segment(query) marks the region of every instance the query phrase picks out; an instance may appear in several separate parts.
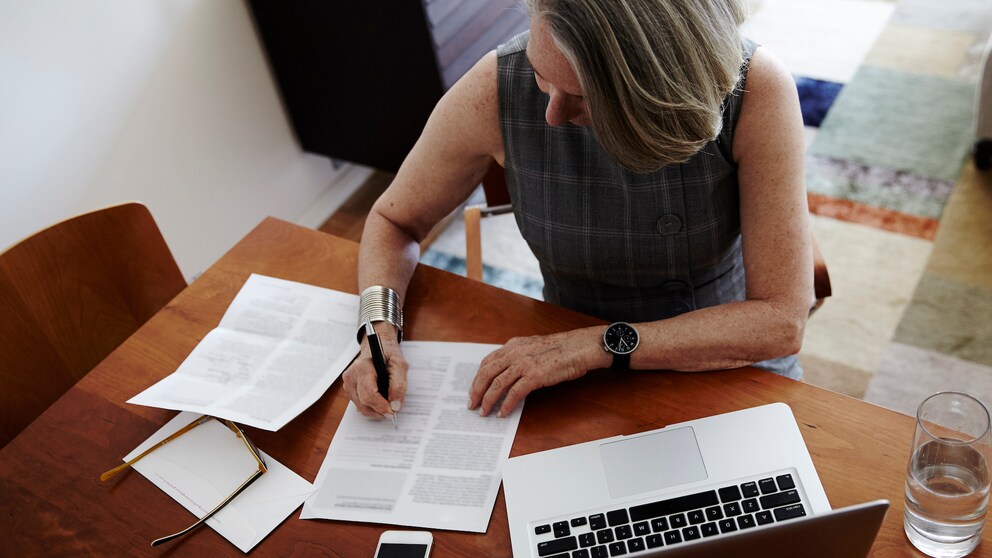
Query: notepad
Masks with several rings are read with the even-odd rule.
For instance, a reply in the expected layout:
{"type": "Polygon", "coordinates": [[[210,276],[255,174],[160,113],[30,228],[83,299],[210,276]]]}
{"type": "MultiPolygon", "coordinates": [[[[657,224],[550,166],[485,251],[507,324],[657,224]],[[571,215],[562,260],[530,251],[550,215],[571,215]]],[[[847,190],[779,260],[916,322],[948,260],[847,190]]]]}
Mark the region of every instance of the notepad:
{"type": "MultiPolygon", "coordinates": [[[[245,448],[244,443],[220,422],[211,420],[168,443],[131,466],[198,518],[202,517],[219,503],[258,467],[245,448]]],[[[297,508],[315,490],[310,483],[263,452],[268,471],[205,523],[247,553],[297,508]]],[[[179,414],[123,459],[128,461],[200,416],[190,411],[179,414]]],[[[162,536],[179,531],[195,521],[191,516],[188,522],[176,524],[163,521],[157,526],[162,536]]]]}

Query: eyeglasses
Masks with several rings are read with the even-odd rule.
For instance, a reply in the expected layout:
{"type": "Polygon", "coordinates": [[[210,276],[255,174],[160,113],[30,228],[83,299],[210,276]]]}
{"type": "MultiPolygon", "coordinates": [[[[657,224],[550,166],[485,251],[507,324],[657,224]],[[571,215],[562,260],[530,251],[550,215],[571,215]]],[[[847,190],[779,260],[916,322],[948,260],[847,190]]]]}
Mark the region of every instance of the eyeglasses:
{"type": "Polygon", "coordinates": [[[234,499],[263,474],[267,471],[267,467],[261,454],[257,448],[233,421],[218,418],[207,415],[203,415],[129,461],[102,474],[100,480],[105,481],[111,478],[121,471],[132,465],[152,452],[211,419],[215,419],[226,425],[236,436],[242,440],[257,463],[258,469],[213,509],[188,528],[171,535],[154,540],[150,545],[154,547],[182,536],[190,532],[205,522],[234,499]]]}

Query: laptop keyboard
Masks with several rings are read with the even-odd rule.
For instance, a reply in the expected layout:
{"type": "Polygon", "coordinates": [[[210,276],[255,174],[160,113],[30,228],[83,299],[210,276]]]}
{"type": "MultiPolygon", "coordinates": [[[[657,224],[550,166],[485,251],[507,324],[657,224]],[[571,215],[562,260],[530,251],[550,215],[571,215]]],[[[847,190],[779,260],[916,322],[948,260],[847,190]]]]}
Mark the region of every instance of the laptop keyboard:
{"type": "Polygon", "coordinates": [[[761,478],[686,495],[544,523],[539,523],[532,528],[537,542],[536,555],[540,557],[561,558],[604,558],[632,554],[734,532],[805,516],[806,512],[791,472],[761,478]]]}

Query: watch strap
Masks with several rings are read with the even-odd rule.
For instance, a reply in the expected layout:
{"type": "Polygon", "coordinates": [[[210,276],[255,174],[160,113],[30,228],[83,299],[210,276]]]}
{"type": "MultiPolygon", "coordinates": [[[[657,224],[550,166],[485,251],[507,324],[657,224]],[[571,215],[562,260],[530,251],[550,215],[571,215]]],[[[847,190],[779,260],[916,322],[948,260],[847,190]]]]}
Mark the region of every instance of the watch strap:
{"type": "Polygon", "coordinates": [[[610,368],[614,370],[618,370],[629,369],[630,357],[630,353],[613,353],[613,360],[610,368]]]}

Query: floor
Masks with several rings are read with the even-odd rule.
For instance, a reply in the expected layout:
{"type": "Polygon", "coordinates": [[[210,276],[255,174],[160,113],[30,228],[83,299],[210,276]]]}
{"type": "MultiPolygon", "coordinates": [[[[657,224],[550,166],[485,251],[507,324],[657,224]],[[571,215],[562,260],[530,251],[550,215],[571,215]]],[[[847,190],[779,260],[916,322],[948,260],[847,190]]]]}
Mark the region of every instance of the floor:
{"type": "MultiPolygon", "coordinates": [[[[819,87],[836,83],[840,92],[826,117],[807,128],[807,176],[814,230],[829,267],[834,295],[809,322],[800,357],[809,383],[908,413],[930,392],[949,389],[965,390],[992,404],[992,173],[980,173],[964,161],[968,145],[961,146],[962,104],[977,68],[975,44],[982,43],[992,25],[992,13],[983,0],[960,0],[955,4],[967,17],[951,18],[945,8],[935,17],[924,17],[934,4],[921,0],[752,0],[754,10],[746,31],[781,57],[792,72],[819,87]],[[892,82],[917,94],[884,119],[871,103],[882,91],[893,100],[892,82]],[[911,127],[864,146],[855,141],[884,126],[911,127]],[[906,115],[931,112],[944,109],[944,119],[912,122],[906,115]],[[921,150],[928,156],[903,157],[921,150]],[[918,147],[932,141],[941,142],[925,149],[918,147]],[[912,103],[930,103],[923,110],[912,103]]],[[[483,220],[483,254],[485,262],[498,262],[498,266],[488,267],[487,281],[539,299],[541,280],[538,266],[509,215],[483,220]]],[[[379,172],[320,229],[358,240],[367,210],[392,177],[379,172]]],[[[425,262],[457,272],[464,259],[464,229],[458,213],[437,229],[437,235],[425,253],[425,262]]],[[[479,191],[472,203],[484,201],[479,191]]]]}

